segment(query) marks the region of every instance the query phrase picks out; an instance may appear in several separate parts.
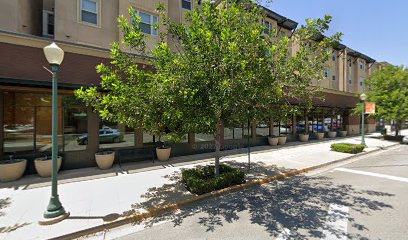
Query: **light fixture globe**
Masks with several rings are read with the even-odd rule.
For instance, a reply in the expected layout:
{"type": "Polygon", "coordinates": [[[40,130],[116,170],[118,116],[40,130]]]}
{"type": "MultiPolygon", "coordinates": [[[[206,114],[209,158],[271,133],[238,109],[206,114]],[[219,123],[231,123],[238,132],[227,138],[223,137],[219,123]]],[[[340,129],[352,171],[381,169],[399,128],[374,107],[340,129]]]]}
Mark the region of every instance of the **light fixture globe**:
{"type": "Polygon", "coordinates": [[[54,64],[59,65],[62,63],[64,56],[64,52],[58,45],[53,42],[53,43],[43,48],[44,50],[44,54],[47,60],[50,64],[54,64]]]}
{"type": "Polygon", "coordinates": [[[365,101],[367,99],[367,95],[364,93],[360,95],[360,99],[363,101],[365,101]]]}

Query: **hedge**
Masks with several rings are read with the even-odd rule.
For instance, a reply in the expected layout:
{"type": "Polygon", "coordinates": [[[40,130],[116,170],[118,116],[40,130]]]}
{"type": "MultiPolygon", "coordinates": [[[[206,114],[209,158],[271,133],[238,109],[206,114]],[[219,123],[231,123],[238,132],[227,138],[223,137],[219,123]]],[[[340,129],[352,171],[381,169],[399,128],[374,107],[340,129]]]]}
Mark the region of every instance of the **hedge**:
{"type": "Polygon", "coordinates": [[[340,143],[336,143],[331,145],[331,149],[338,152],[348,153],[355,154],[362,152],[364,150],[365,146],[360,144],[341,143],[340,143]]]}
{"type": "Polygon", "coordinates": [[[215,177],[215,166],[208,166],[191,169],[183,170],[182,173],[182,181],[188,191],[199,195],[221,189],[231,186],[244,183],[245,181],[245,174],[241,170],[233,168],[223,164],[220,164],[220,177],[215,177]]]}

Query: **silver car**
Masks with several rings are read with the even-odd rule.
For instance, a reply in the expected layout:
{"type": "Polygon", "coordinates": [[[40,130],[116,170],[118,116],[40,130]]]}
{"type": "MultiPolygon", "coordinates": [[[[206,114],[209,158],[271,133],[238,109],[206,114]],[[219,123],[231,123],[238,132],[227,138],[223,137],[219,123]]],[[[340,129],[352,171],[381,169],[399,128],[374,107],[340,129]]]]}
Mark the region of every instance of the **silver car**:
{"type": "Polygon", "coordinates": [[[401,142],[403,144],[408,144],[408,136],[407,136],[403,137],[403,138],[401,142]]]}

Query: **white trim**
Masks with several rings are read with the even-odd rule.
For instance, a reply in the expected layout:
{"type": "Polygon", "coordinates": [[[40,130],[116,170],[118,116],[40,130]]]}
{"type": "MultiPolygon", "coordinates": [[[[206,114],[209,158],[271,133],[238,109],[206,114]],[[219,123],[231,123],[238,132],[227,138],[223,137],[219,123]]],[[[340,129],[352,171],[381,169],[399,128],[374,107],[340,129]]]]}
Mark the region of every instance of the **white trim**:
{"type": "Polygon", "coordinates": [[[351,173],[363,175],[375,177],[391,180],[403,182],[408,183],[408,178],[399,177],[388,175],[376,173],[369,172],[356,170],[344,168],[337,168],[334,170],[339,171],[351,173]]]}

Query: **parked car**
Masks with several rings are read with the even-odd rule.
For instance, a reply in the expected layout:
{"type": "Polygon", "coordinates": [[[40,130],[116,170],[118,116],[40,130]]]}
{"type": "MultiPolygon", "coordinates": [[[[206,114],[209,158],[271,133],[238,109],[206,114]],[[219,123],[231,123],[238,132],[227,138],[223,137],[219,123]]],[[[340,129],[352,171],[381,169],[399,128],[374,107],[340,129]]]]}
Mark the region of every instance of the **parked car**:
{"type": "Polygon", "coordinates": [[[403,144],[408,144],[408,136],[404,136],[401,142],[403,144]]]}
{"type": "MultiPolygon", "coordinates": [[[[119,131],[119,129],[104,128],[99,130],[99,142],[102,143],[118,143],[122,141],[123,141],[124,136],[122,132],[119,131]]],[[[88,134],[84,134],[79,137],[78,136],[77,143],[80,145],[87,145],[88,143],[88,134]]]]}

